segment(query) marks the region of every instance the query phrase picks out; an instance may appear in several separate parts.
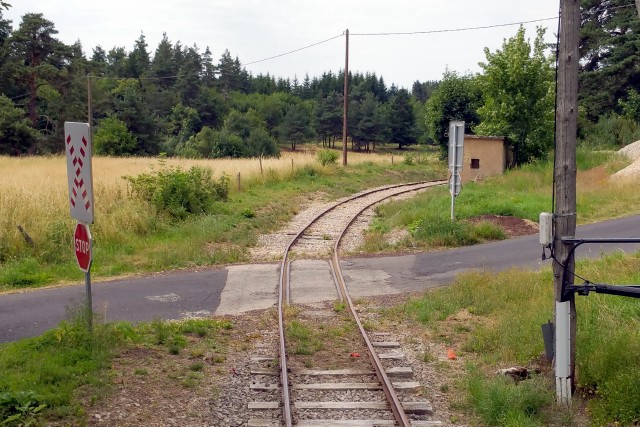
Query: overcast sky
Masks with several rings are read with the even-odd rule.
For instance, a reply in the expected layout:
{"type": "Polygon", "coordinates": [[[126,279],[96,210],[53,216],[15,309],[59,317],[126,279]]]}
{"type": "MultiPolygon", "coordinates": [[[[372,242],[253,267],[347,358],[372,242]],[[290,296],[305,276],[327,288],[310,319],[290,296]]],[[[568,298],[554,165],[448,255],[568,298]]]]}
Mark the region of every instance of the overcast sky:
{"type": "MultiPolygon", "coordinates": [[[[107,51],[117,45],[130,51],[141,33],[145,34],[151,56],[165,31],[172,43],[179,41],[184,45],[197,44],[201,52],[209,45],[216,63],[226,48],[244,64],[283,53],[343,34],[345,28],[350,30],[350,71],[373,72],[384,78],[388,86],[392,83],[410,89],[414,81],[439,80],[446,68],[462,73],[479,71],[478,62],[484,60],[484,46],[493,51],[501,47],[504,38],[512,37],[517,32],[517,25],[488,29],[420,35],[358,36],[353,33],[407,32],[426,31],[495,25],[556,17],[559,5],[558,0],[447,0],[212,0],[206,1],[184,0],[179,1],[159,0],[7,0],[13,6],[3,14],[17,28],[24,13],[38,12],[54,23],[60,40],[68,44],[80,40],[86,55],[91,56],[93,47],[100,45],[107,51]]],[[[278,77],[298,77],[301,82],[306,72],[312,77],[329,70],[336,71],[344,67],[345,37],[339,37],[326,43],[286,56],[245,66],[254,75],[267,72],[278,77]]],[[[535,24],[524,24],[529,38],[535,37],[535,25],[547,26],[546,41],[553,41],[557,29],[557,20],[550,20],[535,24]]]]}

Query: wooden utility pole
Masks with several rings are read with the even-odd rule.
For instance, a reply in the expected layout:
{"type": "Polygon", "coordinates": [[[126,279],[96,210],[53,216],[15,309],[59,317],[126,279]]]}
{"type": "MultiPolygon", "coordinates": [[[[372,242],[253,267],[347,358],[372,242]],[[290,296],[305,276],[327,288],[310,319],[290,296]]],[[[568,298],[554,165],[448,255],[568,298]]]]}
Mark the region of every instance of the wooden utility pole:
{"type": "Polygon", "coordinates": [[[92,134],[92,95],[91,78],[91,74],[90,72],[87,76],[87,112],[88,116],[89,132],[90,137],[92,134]]]}
{"type": "Polygon", "coordinates": [[[636,7],[638,12],[639,17],[640,15],[640,0],[635,0],[636,7]]]}
{"type": "Polygon", "coordinates": [[[571,401],[571,394],[575,386],[575,353],[576,315],[574,294],[563,295],[563,285],[573,284],[574,258],[567,245],[562,242],[562,237],[574,237],[576,227],[576,163],[578,68],[579,56],[578,48],[580,24],[580,0],[561,0],[561,6],[559,54],[558,59],[557,107],[556,116],[557,121],[555,159],[555,194],[554,237],[553,250],[557,262],[553,264],[555,305],[555,364],[557,399],[559,405],[568,406],[571,401]],[[567,265],[568,277],[563,277],[563,265],[567,265]]]}
{"type": "Polygon", "coordinates": [[[345,32],[346,40],[345,58],[344,79],[343,102],[344,102],[343,113],[343,165],[347,165],[347,142],[348,120],[348,85],[349,73],[348,69],[349,61],[349,31],[347,28],[345,32]]]}

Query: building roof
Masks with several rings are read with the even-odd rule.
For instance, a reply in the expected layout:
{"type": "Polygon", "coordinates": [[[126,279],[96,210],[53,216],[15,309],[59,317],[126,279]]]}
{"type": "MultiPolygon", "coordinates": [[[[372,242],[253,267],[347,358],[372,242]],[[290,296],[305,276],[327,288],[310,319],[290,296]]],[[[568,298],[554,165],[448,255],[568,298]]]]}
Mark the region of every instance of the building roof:
{"type": "Polygon", "coordinates": [[[500,136],[491,136],[475,135],[465,134],[464,137],[466,139],[478,139],[491,140],[495,140],[504,141],[506,137],[500,136]]]}

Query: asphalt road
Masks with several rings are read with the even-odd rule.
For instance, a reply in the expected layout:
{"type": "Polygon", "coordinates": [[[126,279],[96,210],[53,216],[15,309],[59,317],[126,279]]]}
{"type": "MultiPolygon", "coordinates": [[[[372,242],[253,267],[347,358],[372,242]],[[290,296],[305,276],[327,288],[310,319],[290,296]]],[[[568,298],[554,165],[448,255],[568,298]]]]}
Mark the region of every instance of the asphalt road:
{"type": "MultiPolygon", "coordinates": [[[[156,318],[177,319],[218,314],[228,314],[273,306],[276,302],[277,264],[264,264],[161,274],[143,278],[97,283],[92,284],[94,311],[108,321],[149,321],[156,318]]],[[[396,256],[353,258],[341,262],[347,283],[353,283],[360,295],[387,292],[402,292],[417,291],[450,283],[457,273],[474,269],[485,269],[498,271],[513,267],[537,269],[551,261],[541,262],[542,249],[538,243],[538,236],[534,235],[445,251],[396,256]]],[[[67,308],[77,307],[85,301],[84,284],[5,294],[0,295],[0,343],[40,334],[53,327],[66,318],[67,308]]],[[[640,215],[578,227],[575,237],[640,237],[640,215]]],[[[606,245],[602,246],[583,246],[577,250],[577,257],[598,257],[602,254],[617,250],[635,252],[640,250],[640,245],[606,245]]],[[[310,270],[307,274],[318,275],[310,270]]]]}

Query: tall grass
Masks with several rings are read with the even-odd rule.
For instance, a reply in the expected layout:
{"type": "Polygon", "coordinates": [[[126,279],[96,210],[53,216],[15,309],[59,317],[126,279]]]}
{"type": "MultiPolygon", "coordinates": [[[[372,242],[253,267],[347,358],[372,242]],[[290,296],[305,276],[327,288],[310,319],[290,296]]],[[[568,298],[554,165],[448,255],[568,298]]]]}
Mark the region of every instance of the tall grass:
{"type": "MultiPolygon", "coordinates": [[[[11,158],[0,155],[0,263],[26,249],[27,244],[16,225],[21,225],[37,244],[54,247],[71,245],[71,238],[68,231],[73,223],[69,214],[65,158],[61,156],[11,158]]],[[[154,219],[144,214],[148,208],[129,196],[126,182],[122,177],[151,172],[161,167],[157,158],[116,158],[95,156],[93,160],[94,194],[96,210],[94,231],[105,241],[121,241],[124,235],[154,232],[157,228],[154,219]]],[[[194,160],[173,158],[161,160],[168,167],[179,167],[186,169],[195,166],[211,168],[216,178],[225,172],[233,181],[232,188],[237,189],[237,174],[241,173],[241,187],[248,188],[258,181],[286,179],[299,169],[315,163],[315,156],[310,152],[285,153],[279,158],[247,159],[194,160]]],[[[353,164],[373,161],[377,163],[390,163],[390,156],[368,156],[350,152],[349,161],[353,164]]],[[[55,250],[47,256],[56,259],[62,251],[55,250]]]]}
{"type": "MultiPolygon", "coordinates": [[[[513,270],[498,274],[476,273],[460,276],[451,287],[429,293],[405,306],[404,311],[436,332],[435,336],[445,335],[459,346],[458,354],[480,368],[469,371],[470,381],[464,386],[472,405],[487,425],[548,425],[539,408],[532,412],[526,409],[518,410],[518,394],[524,391],[518,387],[508,387],[493,378],[496,369],[517,365],[530,366],[537,363],[545,352],[539,326],[553,317],[554,301],[551,271],[531,272],[513,270]],[[470,334],[456,336],[455,328],[449,326],[449,317],[462,311],[468,312],[470,334]],[[522,417],[527,423],[506,423],[511,417],[522,417]]],[[[593,425],[633,425],[640,417],[640,357],[640,307],[638,300],[614,296],[593,294],[587,297],[577,297],[577,350],[578,396],[588,397],[593,425]]],[[[630,256],[616,254],[597,261],[578,261],[576,272],[594,282],[621,284],[640,283],[640,253],[630,256]]],[[[540,382],[533,388],[546,395],[540,396],[541,402],[552,402],[555,390],[551,384],[541,388],[540,382]]]]}
{"type": "MultiPolygon", "coordinates": [[[[311,193],[321,192],[329,197],[338,197],[369,187],[402,180],[428,179],[443,175],[442,167],[391,165],[391,155],[349,153],[349,167],[319,165],[313,151],[285,153],[278,159],[238,159],[204,160],[94,157],[94,173],[95,223],[91,227],[95,242],[93,271],[96,278],[140,271],[154,271],[180,267],[229,263],[243,260],[258,234],[266,233],[280,226],[299,209],[301,201],[311,193]],[[212,168],[214,180],[225,174],[230,178],[229,202],[214,202],[205,215],[190,215],[178,222],[157,214],[157,207],[133,195],[122,176],[135,176],[178,167],[186,171],[193,166],[212,168]],[[241,178],[238,190],[238,172],[241,178]]],[[[16,158],[0,157],[0,290],[32,286],[64,280],[75,280],[79,277],[72,250],[72,232],[74,224],[68,208],[65,160],[62,156],[16,158]],[[32,248],[18,229],[20,224],[35,244],[32,248]]]]}
{"type": "MultiPolygon", "coordinates": [[[[381,235],[397,228],[410,230],[413,239],[407,243],[420,247],[456,246],[476,243],[484,238],[500,238],[493,230],[487,234],[478,233],[477,226],[467,223],[466,219],[487,214],[517,217],[537,222],[540,212],[550,212],[552,208],[553,163],[550,159],[521,166],[502,175],[488,178],[481,182],[464,183],[455,205],[456,223],[450,223],[450,196],[447,188],[435,188],[412,199],[383,205],[378,208],[368,246],[376,247],[375,241],[381,235]]],[[[581,224],[640,213],[640,192],[636,191],[634,182],[610,182],[610,175],[628,164],[627,160],[619,157],[612,152],[595,152],[579,148],[578,153],[577,200],[578,220],[581,224]]]]}

